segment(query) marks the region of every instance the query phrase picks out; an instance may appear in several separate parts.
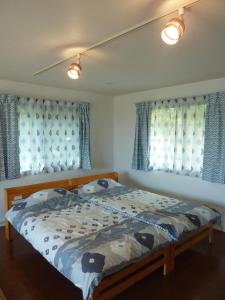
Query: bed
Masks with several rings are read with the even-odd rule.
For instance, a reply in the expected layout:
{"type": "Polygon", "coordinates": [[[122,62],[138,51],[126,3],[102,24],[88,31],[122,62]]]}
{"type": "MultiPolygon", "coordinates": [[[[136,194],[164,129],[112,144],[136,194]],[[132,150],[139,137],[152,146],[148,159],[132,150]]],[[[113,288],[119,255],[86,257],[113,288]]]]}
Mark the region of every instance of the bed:
{"type": "Polygon", "coordinates": [[[213,224],[218,223],[220,217],[217,211],[204,206],[197,206],[191,203],[155,194],[118,184],[118,173],[110,173],[12,188],[5,189],[5,200],[7,213],[6,232],[6,238],[12,241],[12,226],[50,263],[61,273],[81,289],[85,300],[92,299],[111,299],[157,269],[162,267],[164,275],[173,270],[175,257],[201,240],[207,238],[212,243],[213,224]],[[37,192],[43,196],[45,194],[39,191],[53,189],[53,196],[40,201],[32,196],[37,192]],[[14,201],[19,198],[27,199],[14,201]]]}

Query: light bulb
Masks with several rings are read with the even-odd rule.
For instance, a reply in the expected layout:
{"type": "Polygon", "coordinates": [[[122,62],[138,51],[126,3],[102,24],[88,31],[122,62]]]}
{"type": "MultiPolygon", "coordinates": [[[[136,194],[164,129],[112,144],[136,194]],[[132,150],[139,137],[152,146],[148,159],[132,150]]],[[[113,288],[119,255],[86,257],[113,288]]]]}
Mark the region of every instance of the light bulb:
{"type": "Polygon", "coordinates": [[[69,67],[67,73],[69,77],[69,78],[74,79],[78,79],[81,73],[81,65],[78,63],[71,63],[69,67]]]}
{"type": "Polygon", "coordinates": [[[173,45],[176,44],[183,35],[185,30],[185,25],[182,17],[178,17],[172,19],[168,22],[163,30],[162,29],[161,37],[164,42],[169,45],[173,45]]]}

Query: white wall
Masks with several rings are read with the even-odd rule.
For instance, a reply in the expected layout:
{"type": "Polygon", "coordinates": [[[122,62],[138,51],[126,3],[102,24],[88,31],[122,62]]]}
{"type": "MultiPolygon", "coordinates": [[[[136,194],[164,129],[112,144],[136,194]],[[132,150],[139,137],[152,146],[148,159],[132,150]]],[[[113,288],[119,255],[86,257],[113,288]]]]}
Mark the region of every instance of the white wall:
{"type": "Polygon", "coordinates": [[[87,101],[91,103],[91,156],[93,169],[90,171],[83,171],[85,170],[62,172],[51,174],[38,175],[25,177],[20,179],[4,181],[0,182],[0,224],[4,221],[3,198],[3,191],[5,187],[21,185],[54,180],[72,177],[78,177],[82,175],[99,173],[113,170],[113,98],[109,96],[101,95],[93,93],[83,92],[36,85],[2,80],[0,80],[0,93],[2,93],[24,96],[31,96],[51,99],[64,100],[87,101]]]}
{"type": "MultiPolygon", "coordinates": [[[[156,100],[203,94],[208,93],[225,90],[225,78],[213,80],[159,89],[140,92],[118,96],[114,97],[114,169],[120,173],[121,181],[126,184],[140,187],[161,193],[178,196],[187,199],[193,199],[205,202],[210,203],[215,207],[221,210],[225,214],[225,185],[211,183],[198,179],[185,176],[180,176],[156,171],[152,172],[136,171],[131,169],[135,127],[135,104],[136,102],[156,100]]],[[[225,229],[225,223],[223,225],[225,229]]]]}

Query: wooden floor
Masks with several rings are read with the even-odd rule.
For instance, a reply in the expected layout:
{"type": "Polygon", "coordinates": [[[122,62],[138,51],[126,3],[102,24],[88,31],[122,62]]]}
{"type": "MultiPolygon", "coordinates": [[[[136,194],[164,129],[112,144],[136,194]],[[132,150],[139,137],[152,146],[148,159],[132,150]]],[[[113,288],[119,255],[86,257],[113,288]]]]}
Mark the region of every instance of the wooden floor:
{"type": "MultiPolygon", "coordinates": [[[[203,242],[197,246],[183,254],[176,259],[176,266],[174,271],[164,278],[161,271],[159,270],[141,282],[114,299],[117,300],[132,300],[136,299],[157,300],[225,300],[225,233],[216,231],[213,248],[208,247],[207,242],[203,242]]],[[[82,300],[81,292],[71,283],[61,275],[52,267],[23,239],[17,235],[12,243],[7,242],[4,238],[4,233],[3,228],[0,228],[0,287],[4,292],[8,300],[58,300],[82,300]]]]}

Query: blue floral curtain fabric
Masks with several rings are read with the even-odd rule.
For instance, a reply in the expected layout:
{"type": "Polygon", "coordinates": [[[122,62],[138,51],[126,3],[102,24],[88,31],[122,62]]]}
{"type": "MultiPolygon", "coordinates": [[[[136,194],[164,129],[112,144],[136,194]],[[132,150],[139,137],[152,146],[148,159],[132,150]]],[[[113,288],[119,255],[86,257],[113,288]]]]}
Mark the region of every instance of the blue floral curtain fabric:
{"type": "Polygon", "coordinates": [[[218,93],[209,95],[206,117],[205,138],[205,146],[203,168],[203,179],[212,182],[225,183],[225,92],[221,92],[223,93],[218,93]]]}
{"type": "Polygon", "coordinates": [[[204,144],[205,121],[206,101],[206,97],[196,97],[192,98],[183,98],[165,101],[157,101],[152,104],[151,117],[151,123],[150,145],[150,168],[154,170],[159,170],[184,175],[199,177],[202,175],[204,144]]]}
{"type": "Polygon", "coordinates": [[[132,168],[138,170],[143,170],[147,171],[149,168],[149,147],[150,125],[150,121],[151,115],[150,113],[151,109],[151,105],[148,101],[143,103],[137,103],[136,106],[136,124],[135,133],[134,150],[133,155],[132,168]]]}
{"type": "Polygon", "coordinates": [[[0,98],[0,180],[13,179],[19,176],[19,169],[20,171],[19,162],[19,158],[18,135],[18,127],[17,102],[18,100],[16,96],[1,95],[0,98]]]}
{"type": "Polygon", "coordinates": [[[205,116],[207,101],[207,97],[203,96],[198,97],[182,98],[170,100],[150,102],[137,104],[137,118],[135,138],[134,156],[132,168],[140,170],[158,170],[197,177],[202,175],[204,144],[205,122],[205,116]]]}
{"type": "MultiPolygon", "coordinates": [[[[88,144],[90,139],[89,132],[85,131],[81,138],[80,131],[81,118],[83,120],[83,115],[80,109],[81,104],[68,101],[57,101],[28,98],[20,98],[18,104],[19,126],[20,170],[21,174],[36,174],[44,172],[50,173],[87,167],[83,161],[89,155],[89,148],[85,150],[85,155],[80,152],[84,150],[84,148],[79,146],[85,138],[85,144],[88,144]]],[[[85,113],[89,116],[89,110],[85,113]]],[[[86,123],[86,119],[82,122],[86,123]]],[[[87,126],[89,129],[89,122],[87,126]]]]}

